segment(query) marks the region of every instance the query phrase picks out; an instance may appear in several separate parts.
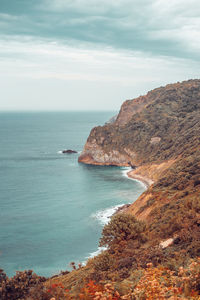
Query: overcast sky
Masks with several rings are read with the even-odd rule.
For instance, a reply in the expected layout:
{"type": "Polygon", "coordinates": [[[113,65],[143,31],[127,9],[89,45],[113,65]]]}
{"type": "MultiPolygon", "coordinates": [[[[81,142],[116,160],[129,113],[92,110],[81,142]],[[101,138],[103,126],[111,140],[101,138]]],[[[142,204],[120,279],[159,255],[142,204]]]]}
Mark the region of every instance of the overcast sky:
{"type": "Polygon", "coordinates": [[[124,100],[133,98],[146,93],[147,91],[165,84],[200,77],[200,4],[199,0],[72,0],[0,0],[0,110],[119,110],[120,106],[124,100]]]}

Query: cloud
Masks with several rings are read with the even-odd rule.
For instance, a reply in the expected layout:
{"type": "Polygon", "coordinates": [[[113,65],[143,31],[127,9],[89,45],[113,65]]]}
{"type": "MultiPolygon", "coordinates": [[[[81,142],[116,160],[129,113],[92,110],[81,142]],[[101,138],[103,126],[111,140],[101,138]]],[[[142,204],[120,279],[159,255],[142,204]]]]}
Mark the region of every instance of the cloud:
{"type": "Polygon", "coordinates": [[[99,15],[99,14],[103,14],[107,13],[112,14],[117,12],[118,16],[119,15],[121,14],[121,10],[125,10],[126,11],[127,6],[132,7],[137,7],[138,4],[147,4],[148,0],[140,0],[142,1],[137,0],[133,1],[129,0],[117,0],[119,1],[112,0],[108,1],[104,0],[99,1],[99,0],[67,0],[45,0],[43,4],[42,5],[43,8],[55,11],[63,12],[63,10],[70,11],[74,11],[78,12],[82,14],[93,14],[95,13],[99,15]]]}
{"type": "Polygon", "coordinates": [[[148,82],[163,80],[169,73],[171,77],[171,70],[178,69],[177,73],[187,70],[193,65],[192,61],[180,59],[167,60],[166,57],[162,57],[146,56],[143,52],[121,51],[117,51],[114,49],[89,49],[86,47],[79,48],[56,43],[28,38],[21,38],[17,37],[16,40],[12,40],[4,39],[0,40],[1,45],[0,54],[0,66],[2,71],[9,76],[28,77],[36,79],[53,78],[68,81],[82,81],[110,83],[116,83],[125,86],[135,85],[140,82],[148,82]]]}
{"type": "Polygon", "coordinates": [[[62,42],[66,44],[74,44],[91,43],[90,47],[109,47],[120,49],[150,53],[155,56],[164,55],[174,57],[190,58],[199,61],[200,56],[199,51],[200,19],[199,21],[200,7],[199,0],[191,0],[190,2],[183,0],[175,0],[171,1],[161,0],[112,0],[108,1],[102,0],[49,0],[24,2],[24,0],[19,3],[17,10],[15,5],[13,11],[11,6],[4,11],[2,28],[3,34],[14,35],[31,35],[34,37],[62,42]],[[21,2],[26,8],[26,13],[19,13],[21,2]]]}
{"type": "Polygon", "coordinates": [[[154,2],[152,8],[152,12],[155,18],[152,24],[152,28],[149,33],[150,39],[160,41],[164,40],[173,42],[173,43],[177,49],[178,53],[180,53],[180,49],[183,49],[182,54],[188,57],[188,56],[192,57],[192,54],[195,54],[196,59],[200,59],[198,54],[200,46],[199,42],[200,36],[200,21],[199,17],[200,13],[200,5],[198,1],[194,0],[189,2],[184,0],[180,0],[168,1],[158,0],[154,2]]]}
{"type": "Polygon", "coordinates": [[[199,77],[200,45],[200,7],[199,0],[175,0],[171,1],[161,0],[72,0],[28,0],[12,1],[2,0],[0,18],[0,66],[1,72],[0,84],[1,92],[11,107],[16,98],[21,101],[21,108],[29,97],[29,90],[33,108],[35,99],[36,98],[44,102],[44,107],[48,107],[48,103],[52,102],[52,109],[56,107],[85,109],[90,108],[100,108],[117,109],[125,98],[132,98],[146,92],[150,89],[172,82],[199,77]],[[63,99],[59,107],[59,100],[55,103],[55,98],[63,99]],[[87,99],[84,104],[81,100],[83,95],[87,99]]]}

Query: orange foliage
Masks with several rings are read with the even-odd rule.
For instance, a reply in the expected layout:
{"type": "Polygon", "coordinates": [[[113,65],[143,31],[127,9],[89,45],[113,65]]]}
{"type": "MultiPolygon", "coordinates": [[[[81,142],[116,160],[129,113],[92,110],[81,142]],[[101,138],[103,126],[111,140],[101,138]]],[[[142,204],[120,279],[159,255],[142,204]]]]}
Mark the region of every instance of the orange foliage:
{"type": "Polygon", "coordinates": [[[188,269],[180,268],[178,274],[175,274],[175,272],[161,266],[153,269],[151,262],[148,266],[139,282],[134,289],[133,293],[130,295],[135,299],[139,299],[154,300],[158,299],[162,300],[167,299],[200,299],[199,293],[200,281],[200,258],[196,261],[194,261],[190,264],[188,269]]]}
{"type": "MultiPolygon", "coordinates": [[[[188,299],[193,300],[200,300],[200,258],[191,261],[190,265],[186,268],[180,267],[178,272],[173,271],[163,266],[153,267],[152,263],[147,264],[147,268],[143,272],[137,284],[133,280],[125,294],[121,295],[115,288],[115,282],[110,283],[96,283],[95,281],[91,280],[82,287],[79,293],[74,295],[72,290],[66,290],[62,283],[52,284],[50,289],[48,291],[53,298],[50,300],[64,300],[77,299],[87,300],[91,299],[98,300],[121,300],[119,299],[128,300],[166,300],[164,299],[176,300],[180,299],[184,300],[188,299]]],[[[120,285],[123,286],[123,281],[120,285]]]]}
{"type": "Polygon", "coordinates": [[[119,294],[118,292],[114,290],[114,288],[112,284],[108,283],[104,285],[100,285],[95,283],[94,281],[90,280],[88,284],[84,287],[79,295],[80,299],[84,299],[85,300],[89,299],[100,300],[107,300],[105,299],[112,300],[116,300],[121,299],[119,294]]]}

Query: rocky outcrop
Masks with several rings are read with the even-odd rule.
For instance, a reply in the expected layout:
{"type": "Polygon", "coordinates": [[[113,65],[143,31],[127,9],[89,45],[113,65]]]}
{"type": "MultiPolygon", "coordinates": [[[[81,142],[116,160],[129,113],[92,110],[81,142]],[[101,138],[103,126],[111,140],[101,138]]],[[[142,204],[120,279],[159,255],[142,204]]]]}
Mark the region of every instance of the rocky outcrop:
{"type": "Polygon", "coordinates": [[[89,139],[85,145],[84,149],[79,157],[78,161],[86,164],[101,165],[107,165],[126,166],[130,166],[131,156],[131,153],[134,157],[134,154],[129,152],[125,150],[124,153],[122,153],[116,149],[112,149],[108,151],[104,150],[103,143],[103,136],[101,141],[102,143],[100,146],[97,142],[95,138],[91,140],[89,139]]]}
{"type": "Polygon", "coordinates": [[[150,141],[150,143],[154,145],[159,143],[161,140],[161,138],[159,137],[152,137],[150,141]]]}
{"type": "Polygon", "coordinates": [[[122,154],[118,151],[117,150],[113,150],[107,153],[103,151],[103,149],[99,147],[99,149],[97,146],[95,151],[88,151],[86,146],[84,151],[80,156],[78,160],[78,161],[87,164],[100,165],[104,165],[123,166],[129,166],[129,157],[122,154]]]}
{"type": "Polygon", "coordinates": [[[69,149],[67,150],[62,150],[62,153],[65,154],[70,154],[77,153],[77,151],[69,149]]]}

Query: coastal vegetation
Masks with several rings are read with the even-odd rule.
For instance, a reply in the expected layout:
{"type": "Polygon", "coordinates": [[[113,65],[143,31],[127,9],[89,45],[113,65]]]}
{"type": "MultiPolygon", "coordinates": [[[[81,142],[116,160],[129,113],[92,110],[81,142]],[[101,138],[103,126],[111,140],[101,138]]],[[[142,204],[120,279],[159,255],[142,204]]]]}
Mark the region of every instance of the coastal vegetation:
{"type": "Polygon", "coordinates": [[[108,248],[97,256],[88,260],[86,266],[73,266],[73,270],[46,280],[29,272],[21,273],[10,279],[1,271],[0,278],[0,294],[2,299],[104,299],[200,299],[200,133],[200,80],[190,80],[180,83],[173,84],[156,89],[141,97],[127,101],[123,104],[119,114],[115,121],[92,129],[79,160],[83,163],[107,165],[130,165],[135,167],[130,173],[133,178],[137,175],[141,178],[145,176],[153,182],[148,188],[136,201],[123,211],[113,216],[108,224],[104,227],[100,241],[100,245],[108,248]]]}

